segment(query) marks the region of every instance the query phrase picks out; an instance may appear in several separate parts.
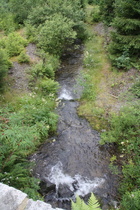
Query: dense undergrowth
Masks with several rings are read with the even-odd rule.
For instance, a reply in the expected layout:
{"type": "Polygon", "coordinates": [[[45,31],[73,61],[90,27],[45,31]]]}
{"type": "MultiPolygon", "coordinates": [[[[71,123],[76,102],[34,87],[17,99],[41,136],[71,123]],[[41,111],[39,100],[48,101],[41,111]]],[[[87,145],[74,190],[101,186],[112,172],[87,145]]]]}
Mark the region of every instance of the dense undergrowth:
{"type": "Polygon", "coordinates": [[[20,1],[12,0],[10,1],[2,1],[0,4],[0,34],[1,38],[0,43],[0,54],[1,58],[0,63],[0,89],[1,87],[0,103],[1,107],[0,112],[0,130],[1,134],[0,139],[0,181],[17,188],[27,193],[31,198],[36,199],[41,198],[38,192],[39,186],[39,180],[33,177],[32,176],[32,164],[26,159],[29,155],[36,151],[39,145],[48,139],[49,135],[55,134],[58,116],[54,111],[58,102],[56,97],[56,93],[59,87],[58,83],[54,81],[55,77],[55,71],[60,67],[60,58],[63,52],[71,46],[77,38],[85,39],[86,35],[84,25],[84,11],[80,2],[81,1],[64,1],[60,0],[46,1],[41,0],[39,1],[20,1]],[[27,73],[29,83],[28,86],[28,91],[18,91],[9,89],[10,80],[8,74],[8,70],[13,65],[13,61],[21,63],[28,63],[29,67],[27,73]],[[34,42],[38,48],[36,53],[40,61],[32,61],[30,57],[26,53],[26,48],[28,44],[34,42]],[[29,6],[29,10],[25,7],[29,6]]]}
{"type": "MultiPolygon", "coordinates": [[[[32,164],[27,161],[27,157],[34,152],[41,143],[45,140],[47,140],[48,136],[55,132],[56,128],[57,120],[57,116],[54,112],[57,103],[56,98],[56,92],[58,88],[58,83],[54,81],[55,70],[59,67],[59,60],[54,56],[47,54],[44,51],[43,56],[40,52],[40,58],[43,57],[41,60],[45,57],[46,60],[30,65],[29,72],[29,85],[30,91],[26,93],[20,93],[20,97],[14,90],[7,90],[6,82],[10,79],[3,80],[2,87],[1,97],[0,102],[1,106],[0,113],[0,132],[1,130],[0,142],[1,146],[0,151],[0,178],[1,182],[2,182],[15,187],[27,193],[31,198],[35,199],[39,199],[40,197],[37,190],[39,189],[39,180],[33,177],[31,172],[32,164]]],[[[15,40],[11,40],[13,44],[13,49],[10,45],[6,45],[1,51],[3,56],[2,68],[5,64],[7,72],[12,62],[9,61],[9,58],[16,55],[20,57],[19,63],[27,62],[27,57],[20,54],[24,49],[23,43],[19,44],[19,40],[24,40],[24,44],[28,42],[27,39],[23,38],[15,33],[12,37],[15,40]]],[[[11,37],[11,33],[3,40],[7,43],[5,39],[11,37]]]]}
{"type": "MultiPolygon", "coordinates": [[[[140,124],[140,113],[139,104],[133,104],[135,105],[128,106],[124,108],[120,111],[119,115],[114,115],[111,120],[111,126],[109,131],[107,132],[102,133],[101,144],[108,143],[115,143],[118,149],[119,155],[119,157],[116,157],[113,162],[114,167],[118,167],[117,166],[116,162],[120,162],[121,167],[122,171],[122,177],[119,191],[122,197],[121,205],[121,209],[139,209],[140,203],[140,193],[139,189],[140,183],[140,173],[139,175],[140,168],[140,164],[139,166],[140,161],[139,152],[140,142],[139,135],[140,137],[140,132],[139,128],[140,124]]],[[[119,170],[117,170],[117,173],[119,173],[119,170]]]]}

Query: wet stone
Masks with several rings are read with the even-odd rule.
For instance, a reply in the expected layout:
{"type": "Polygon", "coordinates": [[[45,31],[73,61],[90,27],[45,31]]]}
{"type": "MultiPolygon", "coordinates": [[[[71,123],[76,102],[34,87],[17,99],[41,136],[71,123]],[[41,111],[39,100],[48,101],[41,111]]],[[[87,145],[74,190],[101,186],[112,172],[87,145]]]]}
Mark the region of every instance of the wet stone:
{"type": "Polygon", "coordinates": [[[40,185],[40,189],[42,190],[40,190],[42,195],[46,195],[47,193],[51,191],[55,191],[55,187],[56,188],[55,184],[52,183],[48,181],[47,182],[41,181],[40,185]]]}
{"type": "Polygon", "coordinates": [[[49,191],[51,192],[48,192],[44,199],[46,201],[44,202],[49,202],[55,200],[56,194],[54,191],[49,191]]]}
{"type": "Polygon", "coordinates": [[[74,195],[73,191],[70,190],[68,186],[69,185],[64,184],[60,184],[58,190],[58,197],[63,198],[70,198],[74,195]]]}

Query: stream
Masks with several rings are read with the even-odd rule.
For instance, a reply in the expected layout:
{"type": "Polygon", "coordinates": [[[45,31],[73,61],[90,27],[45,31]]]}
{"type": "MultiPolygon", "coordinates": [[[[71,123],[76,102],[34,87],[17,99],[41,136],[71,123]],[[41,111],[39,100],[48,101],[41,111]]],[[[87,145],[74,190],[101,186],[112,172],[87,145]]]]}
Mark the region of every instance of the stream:
{"type": "Polygon", "coordinates": [[[75,200],[75,196],[78,195],[86,201],[90,197],[90,193],[93,192],[99,199],[103,210],[104,209],[109,209],[110,204],[116,208],[116,203],[115,199],[117,190],[117,177],[111,173],[108,167],[109,163],[109,159],[111,156],[111,152],[108,146],[99,146],[100,133],[92,129],[87,121],[77,115],[77,108],[79,104],[78,100],[82,93],[82,87],[77,81],[79,80],[82,69],[83,47],[81,44],[78,49],[66,55],[63,55],[61,68],[58,70],[56,78],[60,85],[60,89],[58,93],[58,97],[60,100],[57,110],[59,117],[57,132],[56,136],[50,138],[50,142],[43,144],[37,153],[36,153],[31,157],[31,161],[35,161],[34,176],[41,179],[41,194],[44,196],[45,202],[49,203],[54,207],[63,208],[69,210],[70,208],[70,201],[71,199],[75,200]]]}

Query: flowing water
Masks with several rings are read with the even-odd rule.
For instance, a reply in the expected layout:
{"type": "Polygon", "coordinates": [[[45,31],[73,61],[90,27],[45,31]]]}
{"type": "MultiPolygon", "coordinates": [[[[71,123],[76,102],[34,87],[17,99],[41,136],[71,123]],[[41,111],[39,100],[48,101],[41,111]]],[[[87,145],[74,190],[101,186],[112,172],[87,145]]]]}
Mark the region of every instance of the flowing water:
{"type": "Polygon", "coordinates": [[[36,164],[34,171],[35,176],[41,179],[41,192],[44,197],[46,202],[50,202],[55,207],[61,207],[65,209],[70,209],[70,199],[74,200],[76,195],[81,195],[86,201],[89,197],[89,193],[94,192],[101,201],[103,209],[108,209],[108,205],[113,202],[116,195],[116,191],[117,181],[116,177],[112,175],[108,167],[109,163],[109,159],[111,156],[109,149],[99,145],[100,135],[97,131],[93,130],[85,119],[80,118],[77,114],[77,108],[79,104],[77,99],[80,98],[82,91],[82,87],[77,83],[77,79],[80,78],[80,73],[82,70],[82,57],[83,47],[81,46],[77,50],[69,55],[63,56],[62,68],[57,71],[57,80],[61,86],[58,95],[60,102],[57,111],[59,115],[59,120],[58,124],[57,135],[50,139],[50,143],[45,143],[36,154],[32,155],[32,160],[34,160],[36,164]]]}

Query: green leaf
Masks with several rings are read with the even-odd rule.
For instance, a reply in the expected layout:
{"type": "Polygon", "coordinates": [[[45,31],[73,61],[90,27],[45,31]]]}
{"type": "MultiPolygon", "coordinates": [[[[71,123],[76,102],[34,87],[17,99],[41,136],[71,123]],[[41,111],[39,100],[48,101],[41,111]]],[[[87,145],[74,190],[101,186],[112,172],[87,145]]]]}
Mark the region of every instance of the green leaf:
{"type": "Polygon", "coordinates": [[[88,201],[88,204],[84,204],[86,203],[78,196],[76,197],[76,201],[74,204],[73,200],[71,203],[72,207],[72,210],[98,210],[96,209],[101,210],[101,207],[100,209],[98,201],[93,193],[91,193],[91,195],[88,201]]]}

